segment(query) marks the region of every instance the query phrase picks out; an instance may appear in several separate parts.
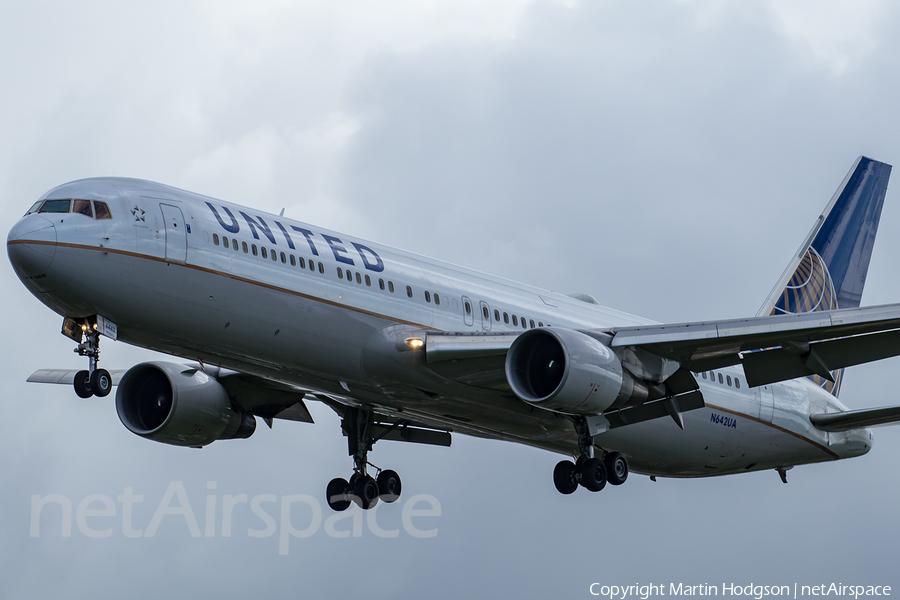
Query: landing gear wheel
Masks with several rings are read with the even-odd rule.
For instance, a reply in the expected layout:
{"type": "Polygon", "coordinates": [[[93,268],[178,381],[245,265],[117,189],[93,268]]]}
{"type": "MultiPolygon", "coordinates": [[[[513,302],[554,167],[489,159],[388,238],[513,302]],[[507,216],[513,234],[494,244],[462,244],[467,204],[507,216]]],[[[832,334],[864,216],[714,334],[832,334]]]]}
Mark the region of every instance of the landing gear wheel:
{"type": "Polygon", "coordinates": [[[576,465],[572,462],[568,460],[563,460],[556,465],[553,474],[553,479],[556,489],[562,494],[570,494],[576,491],[578,483],[575,479],[576,465]]]}
{"type": "Polygon", "coordinates": [[[402,487],[399,475],[394,470],[384,470],[378,475],[377,484],[379,491],[379,495],[381,500],[387,503],[392,503],[399,499],[402,487]]]}
{"type": "Polygon", "coordinates": [[[607,473],[605,465],[600,459],[595,458],[591,458],[583,462],[581,469],[581,484],[587,489],[593,492],[597,492],[603,489],[607,482],[607,473]]]}
{"type": "Polygon", "coordinates": [[[76,394],[81,398],[90,398],[93,394],[91,386],[91,378],[89,373],[87,370],[83,370],[76,373],[73,384],[76,394]]]}
{"type": "Polygon", "coordinates": [[[112,388],[112,380],[108,371],[104,369],[97,369],[90,375],[90,389],[97,397],[104,397],[108,395],[112,388]]]}
{"type": "Polygon", "coordinates": [[[349,486],[348,482],[342,478],[335,478],[330,481],[326,489],[326,496],[329,507],[333,510],[338,512],[346,510],[352,502],[347,498],[349,486]]]}
{"type": "Polygon", "coordinates": [[[353,501],[357,503],[363,510],[367,510],[373,507],[378,503],[379,493],[379,488],[377,482],[371,476],[365,475],[357,478],[353,486],[353,501]]]}
{"type": "Polygon", "coordinates": [[[604,459],[604,463],[607,472],[608,482],[612,485],[618,486],[625,482],[628,476],[629,472],[628,464],[625,456],[618,452],[610,452],[604,459]]]}

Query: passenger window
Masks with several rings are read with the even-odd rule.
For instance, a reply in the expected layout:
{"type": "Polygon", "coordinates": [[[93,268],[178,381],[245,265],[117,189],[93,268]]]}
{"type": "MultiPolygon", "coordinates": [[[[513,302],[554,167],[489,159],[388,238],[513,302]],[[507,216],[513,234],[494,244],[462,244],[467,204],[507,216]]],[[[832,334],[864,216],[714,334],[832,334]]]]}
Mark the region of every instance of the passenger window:
{"type": "Polygon", "coordinates": [[[253,256],[257,256],[258,254],[257,246],[254,244],[252,244],[251,247],[251,252],[253,256]]]}
{"type": "Polygon", "coordinates": [[[105,202],[94,201],[94,208],[95,218],[99,220],[112,219],[112,216],[108,206],[105,202]]]}
{"type": "Polygon", "coordinates": [[[707,375],[706,372],[702,372],[701,375],[704,380],[707,379],[707,375]]]}
{"type": "Polygon", "coordinates": [[[734,379],[735,387],[738,389],[740,389],[740,382],[738,378],[736,376],[734,379]]]}
{"type": "Polygon", "coordinates": [[[38,211],[40,213],[68,213],[70,209],[70,200],[66,199],[67,200],[46,200],[38,211]]]}
{"type": "Polygon", "coordinates": [[[724,383],[722,374],[720,372],[718,375],[718,381],[720,384],[724,383]]]}
{"type": "Polygon", "coordinates": [[[371,286],[371,280],[369,275],[365,275],[365,281],[367,286],[371,286]]]}
{"type": "Polygon", "coordinates": [[[268,258],[267,250],[266,247],[261,247],[261,257],[265,259],[268,258]]]}
{"type": "Polygon", "coordinates": [[[531,329],[535,328],[535,322],[533,320],[529,320],[529,325],[531,329]]]}
{"type": "Polygon", "coordinates": [[[406,287],[407,295],[410,298],[414,297],[413,296],[413,292],[411,287],[409,286],[406,287]]]}
{"type": "Polygon", "coordinates": [[[286,254],[283,252],[280,253],[281,262],[284,264],[286,264],[287,263],[286,254]]]}
{"type": "Polygon", "coordinates": [[[495,308],[494,315],[495,321],[499,322],[500,320],[500,315],[499,310],[496,310],[495,308]]]}
{"type": "Polygon", "coordinates": [[[388,284],[389,292],[392,293],[394,292],[394,285],[392,281],[389,281],[388,284]]]}
{"type": "Polygon", "coordinates": [[[238,240],[234,239],[232,241],[232,246],[233,250],[238,251],[239,251],[239,247],[238,240]]]}
{"type": "Polygon", "coordinates": [[[277,262],[278,258],[278,254],[276,250],[273,249],[271,252],[271,256],[272,260],[277,262]]]}
{"type": "Polygon", "coordinates": [[[436,292],[434,295],[434,300],[436,305],[440,305],[440,299],[438,294],[436,292]]]}
{"type": "Polygon", "coordinates": [[[77,199],[73,201],[73,213],[82,214],[89,217],[93,217],[90,200],[77,199]]]}
{"type": "Polygon", "coordinates": [[[229,238],[223,236],[222,241],[223,239],[223,245],[225,248],[229,248],[230,246],[229,242],[229,238]]]}
{"type": "Polygon", "coordinates": [[[324,264],[320,262],[319,264],[318,262],[319,272],[320,274],[324,274],[325,272],[324,264]]]}
{"type": "Polygon", "coordinates": [[[339,279],[343,279],[343,271],[341,267],[337,267],[337,274],[339,279]]]}
{"type": "Polygon", "coordinates": [[[731,376],[726,376],[726,381],[728,386],[730,386],[732,385],[732,381],[731,376]]]}
{"type": "Polygon", "coordinates": [[[385,290],[385,283],[383,279],[381,277],[379,280],[379,287],[381,290],[385,290]]]}
{"type": "Polygon", "coordinates": [[[296,259],[294,255],[292,255],[294,254],[290,255],[290,262],[291,266],[296,266],[296,259]]]}
{"type": "Polygon", "coordinates": [[[538,326],[541,327],[543,327],[543,323],[542,322],[538,322],[538,326]]]}
{"type": "Polygon", "coordinates": [[[521,325],[523,329],[527,329],[527,325],[526,320],[525,318],[520,318],[521,325]]]}
{"type": "Polygon", "coordinates": [[[299,267],[305,269],[306,267],[305,259],[302,257],[300,257],[299,260],[299,267]]]}
{"type": "Polygon", "coordinates": [[[489,310],[487,306],[483,306],[483,315],[484,319],[488,320],[490,319],[489,310]]]}
{"type": "Polygon", "coordinates": [[[508,313],[504,312],[503,315],[503,319],[504,323],[508,324],[510,322],[508,313]]]}
{"type": "Polygon", "coordinates": [[[355,273],[356,281],[357,284],[361,284],[362,282],[361,274],[358,272],[355,273]]]}
{"type": "Polygon", "coordinates": [[[247,242],[242,242],[242,248],[244,253],[248,253],[249,251],[248,245],[247,242]]]}
{"type": "Polygon", "coordinates": [[[471,315],[472,313],[472,311],[470,303],[467,300],[464,304],[465,308],[465,311],[466,315],[471,315]]]}
{"type": "Polygon", "coordinates": [[[220,243],[218,234],[213,233],[213,241],[215,246],[219,246],[220,243]]]}
{"type": "Polygon", "coordinates": [[[430,303],[431,301],[431,296],[429,292],[425,290],[424,295],[425,299],[427,303],[430,303]]]}
{"type": "Polygon", "coordinates": [[[315,262],[312,260],[310,260],[309,263],[309,269],[314,272],[315,272],[316,268],[315,267],[315,262]]]}
{"type": "Polygon", "coordinates": [[[518,322],[517,317],[516,315],[512,315],[512,322],[513,326],[518,326],[518,322]]]}

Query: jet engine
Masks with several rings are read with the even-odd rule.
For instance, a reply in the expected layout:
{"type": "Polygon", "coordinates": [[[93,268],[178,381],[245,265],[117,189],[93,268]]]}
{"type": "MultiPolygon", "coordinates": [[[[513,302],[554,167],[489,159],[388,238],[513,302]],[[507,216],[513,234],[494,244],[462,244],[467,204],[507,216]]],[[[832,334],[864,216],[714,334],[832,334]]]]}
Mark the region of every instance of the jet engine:
{"type": "Polygon", "coordinates": [[[611,349],[592,337],[574,330],[540,328],[524,332],[513,342],[507,354],[505,368],[507,380],[516,396],[525,402],[537,407],[562,413],[582,415],[598,414],[610,408],[641,403],[648,399],[649,388],[643,383],[634,379],[611,349]]]}
{"type": "Polygon", "coordinates": [[[116,397],[116,408],[121,422],[133,433],[152,440],[173,445],[199,447],[220,439],[248,438],[256,429],[255,417],[233,405],[224,387],[215,379],[197,369],[165,362],[145,362],[137,365],[128,370],[120,380],[116,397]]]}

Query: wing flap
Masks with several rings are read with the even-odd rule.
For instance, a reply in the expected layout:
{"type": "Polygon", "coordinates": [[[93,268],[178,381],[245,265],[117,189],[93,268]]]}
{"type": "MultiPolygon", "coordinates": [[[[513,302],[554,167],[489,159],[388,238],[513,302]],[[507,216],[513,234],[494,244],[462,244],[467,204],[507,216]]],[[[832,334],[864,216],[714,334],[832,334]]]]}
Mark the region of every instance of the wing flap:
{"type": "Polygon", "coordinates": [[[850,337],[809,344],[809,351],[800,353],[795,347],[773,349],[744,354],[742,362],[749,386],[758,386],[789,379],[817,374],[829,379],[828,372],[839,369],[900,355],[900,329],[891,331],[850,337]],[[820,368],[815,368],[815,361],[811,361],[810,357],[817,357],[820,368]]]}

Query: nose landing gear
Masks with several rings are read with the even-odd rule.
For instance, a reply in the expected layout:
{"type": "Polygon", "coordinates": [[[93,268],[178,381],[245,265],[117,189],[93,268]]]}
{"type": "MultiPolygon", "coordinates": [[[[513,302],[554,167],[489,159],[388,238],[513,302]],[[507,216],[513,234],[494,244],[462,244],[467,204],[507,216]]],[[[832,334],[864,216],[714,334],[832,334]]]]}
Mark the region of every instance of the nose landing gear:
{"type": "Polygon", "coordinates": [[[371,411],[364,408],[347,408],[343,416],[342,427],[348,437],[348,450],[354,461],[354,472],[349,481],[342,478],[331,479],[326,489],[327,503],[335,511],[346,511],[352,501],[365,510],[372,508],[381,500],[388,503],[395,502],[401,494],[402,486],[399,475],[394,471],[377,469],[377,479],[368,474],[367,466],[373,466],[368,461],[367,456],[377,439],[370,434],[370,425],[372,424],[371,411]]]}
{"type": "Polygon", "coordinates": [[[77,395],[82,398],[88,398],[92,396],[105,397],[112,391],[112,379],[110,374],[107,370],[98,368],[100,350],[99,345],[100,334],[96,325],[86,321],[80,327],[80,333],[74,325],[78,326],[70,319],[65,320],[63,333],[80,343],[74,351],[81,356],[87,356],[89,360],[89,369],[79,371],[75,376],[73,386],[77,395]]]}
{"type": "Polygon", "coordinates": [[[606,452],[602,459],[594,457],[594,443],[583,418],[579,418],[574,421],[579,440],[579,450],[580,454],[576,462],[565,460],[558,463],[554,469],[553,478],[556,489],[563,494],[570,494],[575,492],[579,485],[583,486],[590,491],[596,492],[602,490],[608,483],[612,485],[621,485],[627,478],[629,470],[627,460],[620,452],[606,452]]]}

